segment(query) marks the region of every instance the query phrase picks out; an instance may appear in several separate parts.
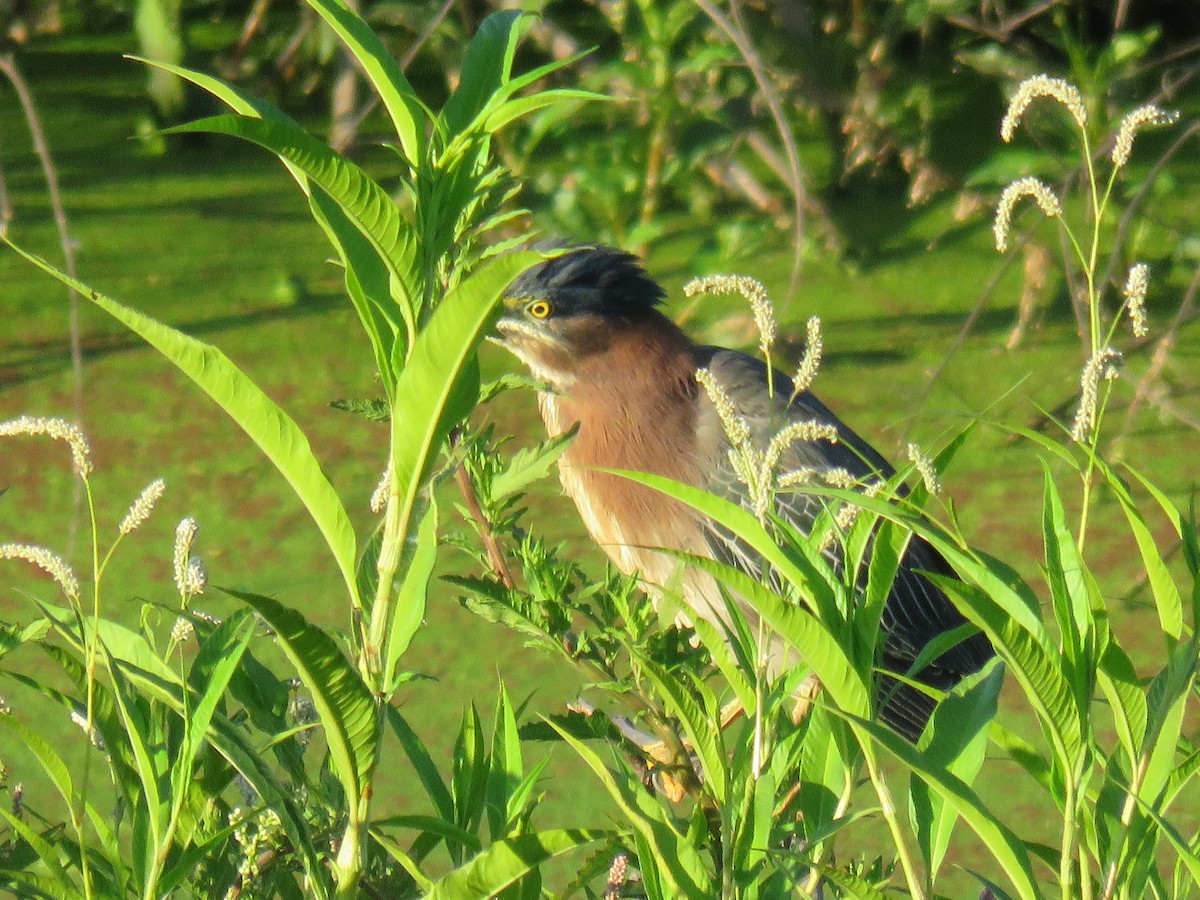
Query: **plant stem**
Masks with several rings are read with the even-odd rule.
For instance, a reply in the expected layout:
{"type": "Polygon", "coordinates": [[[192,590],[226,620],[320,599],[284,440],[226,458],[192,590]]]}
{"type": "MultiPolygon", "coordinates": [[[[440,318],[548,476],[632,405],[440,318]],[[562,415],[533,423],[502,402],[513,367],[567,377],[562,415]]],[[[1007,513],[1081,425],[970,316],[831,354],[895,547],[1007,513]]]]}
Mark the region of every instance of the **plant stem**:
{"type": "Polygon", "coordinates": [[[1100,900],[1111,900],[1116,890],[1120,855],[1128,838],[1128,831],[1131,824],[1138,794],[1149,766],[1150,753],[1143,753],[1135,768],[1121,813],[1120,820],[1122,831],[1121,839],[1113,855],[1100,900]]]}
{"type": "Polygon", "coordinates": [[[910,896],[914,900],[925,900],[926,896],[921,880],[918,876],[910,848],[895,810],[894,802],[880,771],[870,746],[870,737],[860,733],[855,725],[854,730],[861,746],[869,777],[880,801],[882,813],[891,832],[898,859],[905,874],[910,896]]]}
{"type": "Polygon", "coordinates": [[[1059,877],[1061,896],[1065,898],[1074,896],[1072,889],[1075,868],[1074,861],[1077,833],[1077,805],[1076,800],[1077,784],[1073,774],[1066,781],[1064,807],[1064,819],[1060,853],[1059,877]]]}

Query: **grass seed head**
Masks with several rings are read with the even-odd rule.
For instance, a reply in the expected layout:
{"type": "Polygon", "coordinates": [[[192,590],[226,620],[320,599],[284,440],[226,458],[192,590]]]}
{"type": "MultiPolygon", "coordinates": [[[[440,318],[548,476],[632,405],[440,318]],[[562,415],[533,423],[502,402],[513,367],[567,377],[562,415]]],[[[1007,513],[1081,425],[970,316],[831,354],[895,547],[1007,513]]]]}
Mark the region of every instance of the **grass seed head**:
{"type": "Polygon", "coordinates": [[[1088,117],[1082,96],[1075,86],[1064,80],[1041,74],[1027,79],[1019,84],[1011,98],[1002,122],[1000,134],[1005,143],[1010,142],[1026,110],[1033,101],[1041,97],[1048,97],[1058,101],[1066,108],[1081,130],[1086,128],[1088,117]]]}
{"type": "Polygon", "coordinates": [[[1040,180],[1030,175],[1016,180],[1005,188],[998,203],[993,226],[996,249],[1003,254],[1009,249],[1008,241],[1013,210],[1018,201],[1025,196],[1032,197],[1047,218],[1056,218],[1062,216],[1062,207],[1058,198],[1050,187],[1040,180]]]}
{"type": "Polygon", "coordinates": [[[777,336],[778,328],[773,306],[762,283],[752,277],[739,275],[711,275],[693,279],[684,286],[684,294],[689,298],[698,293],[725,294],[738,294],[745,298],[751,307],[755,323],[760,335],[760,349],[767,358],[777,336]]]}
{"type": "Polygon", "coordinates": [[[793,397],[801,393],[809,388],[817,375],[820,366],[823,350],[823,343],[820,318],[814,315],[807,321],[805,350],[796,374],[793,379],[793,397]]]}
{"type": "Polygon", "coordinates": [[[177,527],[175,535],[173,558],[174,577],[177,588],[182,595],[189,595],[188,587],[191,582],[192,574],[190,570],[189,562],[192,544],[199,530],[199,526],[195,519],[188,517],[180,521],[177,527]]]}
{"type": "Polygon", "coordinates": [[[716,411],[728,438],[735,447],[744,447],[749,441],[750,431],[747,422],[737,411],[731,399],[725,389],[707,368],[700,368],[695,374],[696,381],[703,386],[716,411]]]}
{"type": "Polygon", "coordinates": [[[62,558],[45,548],[27,544],[7,543],[0,545],[0,559],[13,559],[25,561],[43,570],[55,580],[70,601],[78,602],[80,598],[80,588],[78,580],[68,565],[62,558]]]}
{"type": "Polygon", "coordinates": [[[76,425],[60,418],[23,416],[0,424],[0,436],[35,435],[44,435],[67,443],[72,455],[74,472],[82,479],[87,479],[93,470],[90,444],[81,429],[76,425]]]}
{"type": "Polygon", "coordinates": [[[164,494],[166,486],[164,479],[158,478],[149,484],[134,501],[127,512],[119,527],[120,535],[127,536],[148,520],[155,506],[164,494]]]}
{"type": "Polygon", "coordinates": [[[1117,364],[1120,359],[1120,354],[1110,347],[1104,347],[1095,353],[1087,362],[1082,370],[1080,380],[1080,401],[1074,417],[1071,434],[1072,440],[1078,443],[1085,443],[1091,439],[1095,427],[1099,401],[1099,383],[1102,376],[1106,380],[1114,380],[1118,374],[1117,364]]]}
{"type": "Polygon", "coordinates": [[[1139,338],[1148,335],[1148,323],[1145,302],[1149,279],[1149,266],[1143,263],[1135,263],[1129,270],[1123,292],[1134,335],[1139,338]]]}
{"type": "Polygon", "coordinates": [[[1172,125],[1178,121],[1180,116],[1179,111],[1167,111],[1153,104],[1148,104],[1137,108],[1125,116],[1120,124],[1111,155],[1112,162],[1116,168],[1123,168],[1128,162],[1132,152],[1135,137],[1142,128],[1148,127],[1172,125]]]}

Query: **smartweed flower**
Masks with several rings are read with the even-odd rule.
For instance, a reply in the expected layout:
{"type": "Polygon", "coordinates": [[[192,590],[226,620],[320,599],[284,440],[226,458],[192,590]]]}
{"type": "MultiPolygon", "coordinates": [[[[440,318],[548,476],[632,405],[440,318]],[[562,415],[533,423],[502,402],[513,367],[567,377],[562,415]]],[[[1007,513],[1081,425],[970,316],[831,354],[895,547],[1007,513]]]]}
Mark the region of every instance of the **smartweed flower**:
{"type": "Polygon", "coordinates": [[[1114,380],[1118,375],[1116,364],[1120,359],[1120,354],[1111,347],[1104,347],[1097,351],[1088,361],[1083,368],[1080,379],[1080,401],[1073,422],[1071,434],[1072,440],[1078,443],[1086,443],[1091,437],[1095,426],[1099,400],[1099,382],[1102,377],[1107,380],[1114,380]]]}
{"type": "Polygon", "coordinates": [[[628,876],[628,856],[623,853],[618,853],[612,860],[607,876],[603,900],[617,900],[624,896],[624,890],[628,876]]]}
{"type": "Polygon", "coordinates": [[[1067,81],[1042,74],[1027,79],[1019,84],[1011,99],[1002,122],[1000,134],[1005,143],[1010,142],[1025,112],[1034,99],[1048,97],[1056,100],[1067,109],[1080,129],[1085,129],[1087,122],[1087,112],[1081,95],[1078,89],[1067,81]]]}
{"type": "Polygon", "coordinates": [[[70,714],[70,720],[86,734],[93,747],[104,752],[106,749],[103,737],[95,727],[93,723],[89,722],[88,717],[83,710],[73,710],[70,714]]]}
{"type": "Polygon", "coordinates": [[[202,560],[198,557],[189,557],[184,582],[184,593],[188,596],[194,596],[203,594],[207,583],[207,575],[202,560]]]}
{"type": "Polygon", "coordinates": [[[389,492],[391,488],[392,474],[392,465],[390,460],[379,482],[373,492],[370,499],[370,507],[371,511],[377,514],[382,513],[387,503],[389,492]]]}
{"type": "Polygon", "coordinates": [[[185,643],[193,639],[195,635],[195,629],[193,624],[187,617],[181,616],[176,619],[170,635],[172,641],[176,643],[185,643]]]}
{"type": "Polygon", "coordinates": [[[93,470],[90,444],[79,427],[60,418],[23,416],[0,424],[0,436],[35,435],[44,435],[67,443],[72,453],[74,471],[81,479],[87,479],[93,470]]]}
{"type": "Polygon", "coordinates": [[[192,544],[199,530],[199,526],[195,519],[188,517],[180,521],[176,530],[174,545],[173,562],[175,583],[181,595],[187,596],[189,592],[189,587],[192,583],[193,575],[190,570],[189,561],[192,544]]]}
{"type": "Polygon", "coordinates": [[[64,560],[46,548],[27,544],[8,543],[0,545],[0,559],[15,559],[25,561],[43,570],[55,580],[69,600],[77,603],[80,598],[80,589],[78,579],[64,560]]]}
{"type": "Polygon", "coordinates": [[[1180,115],[1178,111],[1167,111],[1153,104],[1147,104],[1135,109],[1124,117],[1119,127],[1111,156],[1112,162],[1117,169],[1126,165],[1131,155],[1134,141],[1138,131],[1145,127],[1172,125],[1178,121],[1180,115]]]}
{"type": "Polygon", "coordinates": [[[810,387],[816,376],[821,362],[823,350],[823,343],[820,318],[814,315],[807,321],[805,351],[793,380],[793,398],[810,387]]]}
{"type": "Polygon", "coordinates": [[[757,329],[760,335],[760,349],[764,357],[768,357],[777,335],[777,322],[772,304],[762,283],[750,276],[730,275],[711,275],[695,279],[687,283],[684,287],[685,296],[691,297],[698,293],[727,294],[738,294],[744,297],[750,304],[757,329]]]}
{"type": "Polygon", "coordinates": [[[1056,218],[1062,215],[1061,203],[1050,187],[1040,180],[1030,175],[1016,180],[1005,188],[998,204],[993,226],[996,249],[1002,253],[1007,252],[1012,213],[1017,202],[1024,196],[1032,197],[1047,218],[1056,218]]]}
{"type": "Polygon", "coordinates": [[[943,486],[939,475],[931,458],[915,443],[909,443],[907,447],[907,453],[909,460],[913,463],[927,490],[932,495],[937,495],[942,492],[943,486]]]}
{"type": "Polygon", "coordinates": [[[1143,263],[1136,263],[1129,270],[1123,292],[1134,335],[1139,338],[1148,335],[1148,325],[1145,301],[1148,288],[1149,274],[1149,266],[1143,263]]]}
{"type": "Polygon", "coordinates": [[[164,479],[158,478],[149,484],[134,501],[118,528],[121,536],[127,536],[147,521],[157,503],[164,494],[166,486],[164,479]]]}

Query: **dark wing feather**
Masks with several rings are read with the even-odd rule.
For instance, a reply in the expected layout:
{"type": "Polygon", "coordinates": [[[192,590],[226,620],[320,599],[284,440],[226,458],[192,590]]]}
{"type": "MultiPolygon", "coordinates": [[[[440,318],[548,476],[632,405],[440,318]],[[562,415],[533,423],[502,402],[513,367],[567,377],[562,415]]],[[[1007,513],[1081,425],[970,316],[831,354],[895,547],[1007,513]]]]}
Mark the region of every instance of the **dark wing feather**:
{"type": "MultiPolygon", "coordinates": [[[[843,468],[857,479],[889,478],[895,471],[877,451],[844,424],[812,394],[803,392],[787,404],[793,386],[787,378],[775,372],[774,397],[769,394],[765,365],[748,355],[718,348],[700,348],[697,364],[710,370],[750,428],[753,441],[762,449],[781,428],[796,421],[816,421],[837,428],[839,442],[794,443],[780,462],[780,472],[810,468],[818,471],[843,468]]],[[[883,613],[884,667],[904,673],[930,640],[966,622],[943,592],[920,572],[953,573],[935,549],[917,537],[910,542],[883,613]]],[[[748,506],[750,498],[728,459],[729,444],[714,407],[705,395],[700,397],[699,433],[710,461],[708,489],[748,506]]],[[[994,651],[984,636],[978,633],[955,646],[918,675],[920,680],[945,691],[964,675],[981,669],[994,651]]],[[[915,740],[933,707],[932,701],[920,692],[890,680],[880,685],[881,696],[892,698],[883,711],[886,722],[915,740]]],[[[806,534],[823,508],[822,499],[800,491],[779,494],[775,512],[806,534]]],[[[761,578],[753,552],[741,545],[737,538],[713,523],[707,532],[709,547],[714,556],[761,578]]]]}

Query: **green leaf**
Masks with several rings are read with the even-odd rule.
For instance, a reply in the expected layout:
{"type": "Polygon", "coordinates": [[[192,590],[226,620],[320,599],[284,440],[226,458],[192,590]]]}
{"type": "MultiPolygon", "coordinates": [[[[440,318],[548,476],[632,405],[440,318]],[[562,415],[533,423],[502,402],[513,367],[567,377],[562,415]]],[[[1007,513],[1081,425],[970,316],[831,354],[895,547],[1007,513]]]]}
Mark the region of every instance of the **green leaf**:
{"type": "Polygon", "coordinates": [[[455,821],[455,808],[453,798],[433,761],[428,749],[412,729],[404,717],[397,708],[389,704],[385,708],[386,721],[391,727],[416,772],[435,811],[441,819],[451,823],[455,821]]]}
{"type": "Polygon", "coordinates": [[[516,46],[520,36],[520,23],[526,14],[517,10],[503,10],[488,15],[470,42],[463,60],[458,88],[447,101],[441,113],[449,137],[459,136],[487,105],[489,101],[507,80],[510,74],[516,46]]]}
{"type": "Polygon", "coordinates": [[[160,61],[128,54],[126,58],[173,74],[194,84],[221,100],[236,112],[242,115],[258,117],[295,124],[293,119],[268,102],[222,80],[203,73],[160,61]]]}
{"type": "Polygon", "coordinates": [[[423,159],[424,134],[422,128],[427,116],[410,83],[391,54],[364,20],[338,0],[307,0],[338,35],[358,62],[378,93],[398,135],[401,147],[410,164],[414,167],[423,159]]]}
{"type": "Polygon", "coordinates": [[[419,890],[426,892],[431,888],[433,883],[421,870],[416,861],[393,840],[382,832],[372,823],[369,832],[373,840],[393,859],[398,863],[413,880],[419,890]]]}
{"type": "Polygon", "coordinates": [[[653,488],[711,518],[748,543],[759,556],[778,571],[782,578],[798,589],[802,597],[824,615],[832,616],[838,606],[833,594],[842,587],[826,561],[805,540],[795,543],[798,554],[791,554],[783,550],[774,536],[765,529],[750,512],[737,504],[698,488],[656,475],[615,469],[601,469],[607,472],[653,488]]]}
{"type": "MultiPolygon", "coordinates": [[[[385,388],[390,390],[392,384],[390,350],[404,313],[392,299],[387,264],[336,203],[322,189],[313,190],[305,173],[292,162],[282,158],[285,167],[309,197],[311,211],[338,253],[346,272],[347,291],[371,340],[379,371],[385,375],[385,388]],[[380,322],[390,323],[390,329],[385,330],[380,322]]],[[[201,73],[154,61],[129,57],[180,76],[212,94],[239,114],[278,122],[298,131],[301,127],[290,117],[272,105],[216,78],[201,73]]]]}
{"type": "MultiPolygon", "coordinates": [[[[392,363],[397,338],[406,328],[403,316],[391,296],[389,267],[376,248],[361,232],[337,203],[322,189],[313,187],[309,195],[310,209],[315,219],[325,232],[341,261],[347,294],[368,336],[385,392],[390,402],[395,378],[392,363]]],[[[376,421],[387,421],[390,417],[390,403],[384,403],[376,421]]]]}
{"type": "Polygon", "coordinates": [[[39,641],[45,636],[49,628],[49,623],[44,620],[39,619],[22,627],[5,623],[0,623],[0,658],[25,643],[31,641],[39,641]]]}
{"type": "MultiPolygon", "coordinates": [[[[329,897],[331,877],[328,868],[319,861],[303,812],[297,805],[293,790],[280,783],[261,752],[247,741],[244,727],[223,716],[215,716],[208,735],[209,743],[252,785],[264,803],[279,814],[284,830],[304,868],[309,890],[319,898],[329,897]]],[[[182,687],[177,681],[166,681],[129,663],[117,661],[120,672],[146,696],[166,704],[178,715],[186,717],[195,700],[183,701],[182,687]]]]}
{"type": "Polygon", "coordinates": [[[230,135],[255,143],[273,152],[294,166],[335,200],[347,217],[370,242],[388,268],[391,277],[390,292],[411,334],[415,331],[414,316],[415,238],[411,227],[401,214],[394,200],[358,166],[335,153],[298,126],[287,122],[236,115],[219,115],[169,129],[168,133],[198,132],[230,135]]]}
{"type": "Polygon", "coordinates": [[[549,722],[592,770],[620,808],[642,842],[651,849],[650,853],[639,852],[643,872],[654,864],[657,875],[663,881],[661,894],[672,897],[711,897],[712,882],[703,859],[696,850],[673,826],[665,809],[648,794],[641,784],[628,777],[618,779],[591,749],[568,733],[549,722]]]}
{"type": "MultiPolygon", "coordinates": [[[[140,879],[146,879],[150,876],[147,863],[159,854],[166,854],[170,848],[164,841],[169,811],[160,790],[167,786],[161,783],[158,763],[165,762],[160,754],[154,726],[144,717],[144,705],[140,704],[126,677],[111,654],[101,645],[101,650],[108,663],[113,698],[120,717],[142,793],[142,802],[139,809],[134,810],[135,821],[140,812],[149,831],[140,842],[135,839],[134,868],[140,879]]],[[[152,893],[153,884],[145,884],[147,892],[152,893]]]]}
{"type": "Polygon", "coordinates": [[[453,426],[469,413],[478,394],[457,405],[451,404],[462,374],[493,318],[496,305],[513,279],[542,258],[540,254],[525,250],[487,263],[449,293],[436,308],[428,324],[419,334],[410,355],[397,380],[392,437],[393,483],[401,498],[401,520],[408,523],[404,537],[412,526],[411,517],[433,460],[453,426]]]}
{"type": "MultiPolygon", "coordinates": [[[[114,658],[133,665],[167,682],[179,683],[179,674],[154,651],[143,634],[111,620],[101,618],[98,623],[97,633],[100,642],[114,658]]],[[[76,624],[77,618],[73,609],[38,602],[37,607],[42,613],[75,648],[81,655],[84,651],[84,643],[76,624]]]]}
{"type": "Polygon", "coordinates": [[[402,673],[398,670],[399,662],[424,621],[428,591],[438,553],[438,510],[436,502],[430,501],[414,537],[416,547],[408,556],[409,562],[399,586],[386,649],[384,675],[386,682],[392,684],[392,691],[398,686],[402,673]]]}
{"type": "MultiPolygon", "coordinates": [[[[23,820],[15,816],[0,805],[0,815],[7,821],[14,832],[32,848],[48,871],[53,873],[54,879],[50,882],[59,893],[51,894],[46,892],[46,896],[53,896],[67,900],[84,896],[67,875],[69,860],[67,852],[63,849],[57,849],[41,834],[35,831],[23,820]]],[[[24,873],[20,873],[20,877],[27,877],[24,873]]]]}
{"type": "Polygon", "coordinates": [[[1118,734],[1129,759],[1137,759],[1145,736],[1148,718],[1146,701],[1140,681],[1131,660],[1115,639],[1106,648],[1097,673],[1099,684],[1109,700],[1118,734]]]}
{"type": "Polygon", "coordinates": [[[473,832],[460,827],[452,822],[434,816],[411,814],[390,816],[372,821],[371,829],[390,828],[410,829],[427,834],[433,834],[449,842],[459,843],[474,852],[479,852],[484,848],[481,838],[473,832]]]}
{"type": "MultiPolygon", "coordinates": [[[[793,645],[821,681],[823,691],[841,708],[857,715],[868,716],[870,711],[870,694],[863,676],[835,637],[819,619],[764,587],[741,570],[710,559],[684,554],[672,554],[718,579],[760,615],[776,633],[793,645]]],[[[690,495],[690,491],[673,492],[678,485],[672,483],[671,494],[681,500],[690,495]]],[[[728,527],[729,519],[718,519],[728,527]]],[[[713,496],[697,491],[705,497],[713,496]]]]}
{"type": "Polygon", "coordinates": [[[490,490],[491,499],[495,501],[519,492],[533,482],[545,477],[578,432],[578,424],[566,432],[539,442],[534,446],[520,450],[512,456],[507,467],[493,479],[490,490]]]}
{"type": "Polygon", "coordinates": [[[160,323],[97,292],[0,236],[16,252],[114,317],[165,356],[222,407],[256,444],[286,479],[322,533],[338,565],[354,607],[360,606],[355,575],[356,539],[350,520],[337,494],[325,476],[302,429],[220,350],[160,323]]]}
{"type": "Polygon", "coordinates": [[[390,405],[387,400],[379,399],[347,399],[333,401],[329,404],[331,408],[354,415],[360,416],[370,421],[378,423],[384,423],[390,420],[390,405]]]}
{"type": "Polygon", "coordinates": [[[173,761],[171,772],[172,794],[171,801],[176,814],[186,800],[194,761],[208,732],[213,718],[229,684],[240,664],[254,630],[254,619],[244,609],[220,624],[203,643],[191,668],[199,698],[191,707],[189,716],[185,722],[185,737],[181,748],[173,761]]]}
{"type": "Polygon", "coordinates": [[[1087,748],[1084,739],[1084,716],[1077,705],[1075,695],[1061,667],[1061,656],[1043,647],[1027,630],[1007,616],[1005,609],[977,587],[931,573],[929,578],[952,597],[959,599],[958,608],[986,634],[997,652],[1020,683],[1028,701],[1040,718],[1066,770],[1072,772],[1087,748]]]}
{"type": "Polygon", "coordinates": [[[612,832],[577,829],[557,829],[545,831],[529,833],[495,842],[468,862],[436,882],[426,896],[426,900],[474,900],[494,896],[553,858],[593,842],[611,838],[612,832]]]}
{"type": "Polygon", "coordinates": [[[653,684],[671,712],[683,726],[693,750],[699,759],[704,773],[704,789],[710,792],[718,806],[723,806],[728,800],[731,776],[717,718],[708,716],[705,712],[679,681],[648,658],[640,657],[640,667],[653,684]]]}
{"type": "MultiPolygon", "coordinates": [[[[993,660],[984,670],[966,679],[937,706],[918,747],[928,768],[944,770],[957,777],[969,788],[983,765],[988,741],[988,728],[996,713],[998,699],[1003,680],[1003,666],[993,660]]],[[[910,791],[910,810],[915,831],[932,881],[943,864],[958,813],[928,786],[927,782],[914,776],[910,791]]]]}
{"type": "Polygon", "coordinates": [[[1183,631],[1183,605],[1179,590],[1159,549],[1157,541],[1125,485],[1107,465],[1100,465],[1101,469],[1119,501],[1142,558],[1143,567],[1153,594],[1162,630],[1173,641],[1181,640],[1183,631]]]}
{"type": "MultiPolygon", "coordinates": [[[[1072,673],[1086,677],[1093,667],[1093,661],[1085,655],[1093,629],[1092,615],[1085,564],[1077,549],[1072,535],[1066,523],[1063,505],[1047,463],[1043,460],[1044,477],[1043,530],[1047,575],[1054,609],[1072,673]]],[[[1087,686],[1075,683],[1074,687],[1081,700],[1086,704],[1088,696],[1087,686]]]]}
{"type": "Polygon", "coordinates": [[[523,765],[519,735],[514,713],[506,691],[502,683],[497,701],[491,748],[491,762],[485,792],[489,830],[493,840],[507,835],[513,811],[510,807],[510,800],[523,782],[523,765]]]}
{"type": "Polygon", "coordinates": [[[380,730],[375,701],[366,685],[332,639],[323,631],[307,622],[300,613],[270,598],[248,592],[225,590],[228,594],[252,606],[274,630],[279,644],[309,691],[319,715],[328,747],[331,765],[342,785],[350,808],[356,807],[373,772],[377,756],[380,730]]]}
{"type": "Polygon", "coordinates": [[[1141,753],[1149,757],[1140,795],[1145,798],[1155,798],[1168,782],[1173,770],[1188,698],[1197,677],[1199,637],[1194,637],[1177,645],[1170,654],[1167,665],[1152,681],[1147,691],[1147,725],[1141,753]]]}
{"type": "Polygon", "coordinates": [[[506,101],[487,114],[482,127],[486,132],[495,134],[513,122],[533,113],[570,100],[605,100],[609,99],[606,95],[584,90],[570,89],[551,89],[542,91],[530,96],[506,101]]]}
{"type": "Polygon", "coordinates": [[[929,763],[921,752],[880,724],[858,718],[854,723],[869,734],[875,742],[925,782],[976,832],[991,855],[999,864],[1015,888],[1017,895],[1025,900],[1034,900],[1042,896],[1033,875],[1031,862],[1024,844],[1017,835],[985,807],[974,791],[957,776],[929,763]]]}

